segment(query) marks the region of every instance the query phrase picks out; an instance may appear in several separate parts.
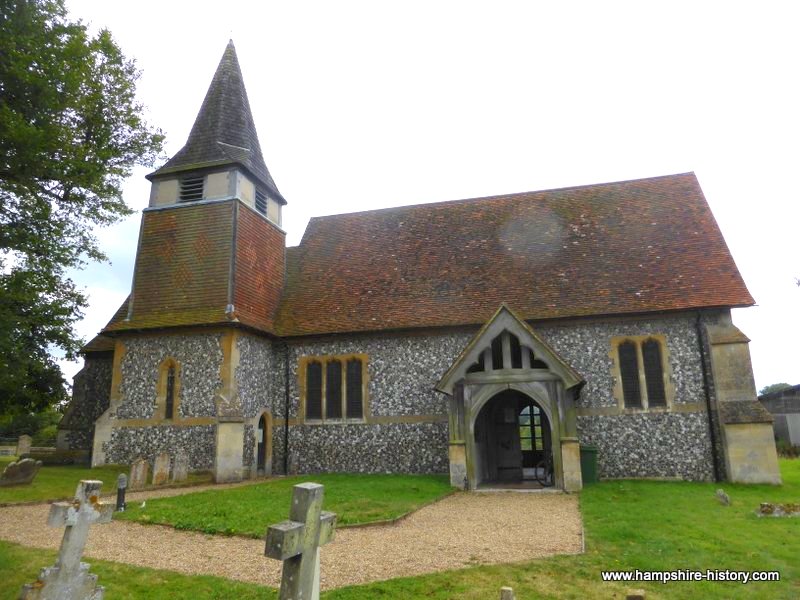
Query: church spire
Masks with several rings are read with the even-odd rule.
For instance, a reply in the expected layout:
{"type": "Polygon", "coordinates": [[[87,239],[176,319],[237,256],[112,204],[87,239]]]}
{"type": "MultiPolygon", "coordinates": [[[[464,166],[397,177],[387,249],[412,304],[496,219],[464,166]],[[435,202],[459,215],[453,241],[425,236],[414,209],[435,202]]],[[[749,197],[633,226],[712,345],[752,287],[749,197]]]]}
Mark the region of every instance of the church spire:
{"type": "Polygon", "coordinates": [[[165,165],[150,174],[148,178],[180,172],[227,164],[240,164],[267,188],[269,194],[284,202],[264,162],[242,75],[233,41],[230,40],[223,54],[186,143],[165,165]]]}

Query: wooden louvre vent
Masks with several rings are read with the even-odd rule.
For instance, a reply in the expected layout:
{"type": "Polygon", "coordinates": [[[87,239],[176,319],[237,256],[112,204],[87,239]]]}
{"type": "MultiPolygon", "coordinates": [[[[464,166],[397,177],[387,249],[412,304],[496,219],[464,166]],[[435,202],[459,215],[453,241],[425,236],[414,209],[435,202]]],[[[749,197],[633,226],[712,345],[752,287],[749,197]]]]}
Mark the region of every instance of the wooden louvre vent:
{"type": "Polygon", "coordinates": [[[255,195],[255,207],[257,211],[264,215],[268,214],[267,213],[267,196],[260,190],[256,188],[255,195]]]}
{"type": "Polygon", "coordinates": [[[181,179],[180,184],[180,201],[191,201],[203,199],[204,185],[204,177],[200,176],[198,177],[189,177],[181,179]]]}

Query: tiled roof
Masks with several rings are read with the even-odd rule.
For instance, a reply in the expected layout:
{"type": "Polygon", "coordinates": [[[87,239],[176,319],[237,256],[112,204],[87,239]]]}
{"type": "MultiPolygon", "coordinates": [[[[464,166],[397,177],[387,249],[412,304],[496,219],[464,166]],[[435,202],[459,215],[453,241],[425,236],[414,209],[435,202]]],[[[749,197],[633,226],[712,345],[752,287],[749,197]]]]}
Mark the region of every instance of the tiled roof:
{"type": "Polygon", "coordinates": [[[147,177],[151,178],[180,171],[227,164],[240,164],[265,185],[270,195],[280,202],[285,203],[274,182],[264,162],[246,91],[233,42],[230,41],[219,64],[187,141],[183,148],[164,165],[147,177]]]}
{"type": "MultiPolygon", "coordinates": [[[[114,340],[106,335],[98,334],[81,349],[81,353],[102,352],[112,352],[114,349],[114,340]]],[[[121,321],[127,316],[128,311],[129,295],[117,310],[106,326],[107,327],[116,322],[121,321]]]]}
{"type": "Polygon", "coordinates": [[[299,247],[287,251],[287,278],[278,318],[278,333],[286,336],[485,323],[504,301],[527,320],[749,305],[753,303],[695,177],[692,173],[639,180],[413,206],[315,218],[311,220],[299,247]]]}

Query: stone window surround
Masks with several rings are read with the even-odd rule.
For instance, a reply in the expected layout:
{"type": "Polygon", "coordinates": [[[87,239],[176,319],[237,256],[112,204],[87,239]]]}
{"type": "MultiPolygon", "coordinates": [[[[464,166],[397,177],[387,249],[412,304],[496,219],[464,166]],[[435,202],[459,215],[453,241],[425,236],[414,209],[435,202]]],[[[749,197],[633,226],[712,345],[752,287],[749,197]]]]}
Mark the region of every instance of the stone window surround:
{"type": "Polygon", "coordinates": [[[354,423],[368,423],[370,414],[368,390],[369,386],[368,365],[368,355],[363,353],[351,353],[346,354],[311,356],[299,356],[297,374],[300,399],[300,421],[305,424],[312,425],[354,423]],[[346,365],[348,361],[354,359],[360,360],[362,369],[362,416],[358,418],[329,418],[325,417],[326,407],[326,366],[328,362],[339,361],[342,366],[342,415],[346,415],[346,365]],[[307,365],[313,362],[322,364],[322,419],[306,419],[306,379],[307,365]]]}
{"type": "Polygon", "coordinates": [[[158,371],[157,393],[154,405],[154,413],[152,418],[159,420],[170,422],[181,419],[179,410],[180,406],[181,390],[181,370],[180,363],[173,357],[169,356],[163,360],[159,366],[158,371]],[[173,391],[173,415],[171,419],[167,419],[165,415],[166,407],[167,382],[169,370],[172,366],[175,370],[175,375],[173,391]]]}
{"type": "Polygon", "coordinates": [[[613,395],[616,401],[621,414],[672,412],[675,395],[669,351],[664,334],[649,334],[645,335],[628,335],[612,337],[610,341],[611,349],[609,353],[611,360],[611,373],[614,379],[613,395]],[[659,345],[661,357],[662,376],[666,401],[664,405],[649,407],[642,352],[642,344],[649,340],[655,340],[659,345]],[[642,407],[629,407],[625,405],[619,359],[619,346],[626,341],[634,343],[637,353],[637,363],[642,407]]]}

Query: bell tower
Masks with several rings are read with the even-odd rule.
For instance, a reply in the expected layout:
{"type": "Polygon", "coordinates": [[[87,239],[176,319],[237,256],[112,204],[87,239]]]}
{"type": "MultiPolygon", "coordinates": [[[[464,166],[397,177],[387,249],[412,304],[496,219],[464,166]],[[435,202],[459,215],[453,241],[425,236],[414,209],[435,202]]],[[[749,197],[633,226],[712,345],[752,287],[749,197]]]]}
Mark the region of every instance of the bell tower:
{"type": "Polygon", "coordinates": [[[281,211],[286,202],[278,190],[264,162],[234,45],[230,40],[218,66],[186,143],[166,164],[147,176],[152,183],[149,206],[144,210],[127,318],[111,326],[111,331],[234,323],[271,333],[283,283],[285,234],[281,227],[281,211]]]}
{"type": "Polygon", "coordinates": [[[285,260],[285,233],[281,227],[281,212],[285,202],[264,162],[234,45],[229,42],[215,73],[185,145],[166,164],[147,176],[152,183],[149,206],[143,211],[131,292],[126,308],[102,332],[115,341],[109,408],[95,423],[92,464],[115,460],[129,463],[143,452],[183,452],[192,457],[192,469],[213,468],[216,481],[236,481],[252,472],[251,447],[255,446],[254,428],[260,416],[271,411],[265,378],[242,380],[240,364],[250,369],[257,356],[269,355],[284,280],[285,260]]]}

